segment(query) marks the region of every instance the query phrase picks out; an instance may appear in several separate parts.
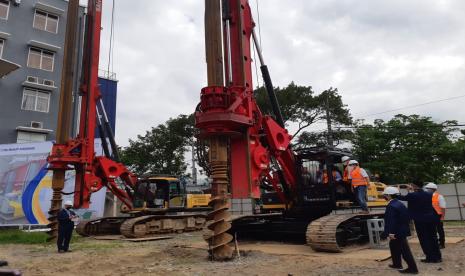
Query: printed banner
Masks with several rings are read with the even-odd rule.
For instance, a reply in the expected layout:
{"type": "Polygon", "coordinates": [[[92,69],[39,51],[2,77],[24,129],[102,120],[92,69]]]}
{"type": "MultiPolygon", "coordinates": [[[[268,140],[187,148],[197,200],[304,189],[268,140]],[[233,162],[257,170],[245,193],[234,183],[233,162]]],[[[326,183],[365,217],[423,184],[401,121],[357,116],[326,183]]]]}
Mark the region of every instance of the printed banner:
{"type": "MultiPolygon", "coordinates": [[[[48,211],[51,205],[52,191],[51,187],[52,177],[52,172],[47,169],[48,165],[46,159],[52,147],[52,142],[41,142],[39,143],[11,144],[6,144],[0,145],[0,226],[5,225],[40,224],[48,224],[48,211]]],[[[104,188],[96,193],[92,194],[90,208],[77,210],[76,213],[83,219],[103,217],[106,189],[104,188]]],[[[74,191],[74,180],[75,172],[70,170],[66,172],[64,193],[68,193],[74,191]]],[[[95,146],[97,155],[102,155],[100,140],[96,139],[95,146]]],[[[73,194],[69,195],[63,195],[63,201],[68,200],[73,200],[73,194]]]]}

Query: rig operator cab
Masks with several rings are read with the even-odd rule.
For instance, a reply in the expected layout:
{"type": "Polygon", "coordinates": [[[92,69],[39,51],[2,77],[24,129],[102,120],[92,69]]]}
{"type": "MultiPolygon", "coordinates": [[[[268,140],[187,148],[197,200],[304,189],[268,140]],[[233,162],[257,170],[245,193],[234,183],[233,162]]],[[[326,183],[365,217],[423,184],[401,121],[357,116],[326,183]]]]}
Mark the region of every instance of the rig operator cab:
{"type": "Polygon", "coordinates": [[[135,198],[133,203],[134,209],[131,211],[138,211],[154,209],[163,209],[167,210],[178,209],[190,209],[199,207],[203,207],[207,208],[210,197],[210,194],[188,194],[186,190],[186,183],[173,176],[153,175],[141,178],[138,183],[135,190],[135,198]]]}
{"type": "MultiPolygon", "coordinates": [[[[300,207],[296,209],[305,212],[305,210],[315,212],[317,209],[319,214],[328,214],[332,211],[339,208],[341,209],[356,206],[356,202],[349,182],[343,180],[344,167],[341,161],[342,156],[347,156],[352,157],[351,153],[340,149],[331,149],[324,147],[315,147],[313,148],[307,148],[296,151],[296,170],[299,176],[298,185],[298,195],[297,200],[294,204],[300,207]]],[[[261,209],[262,213],[268,213],[286,210],[285,204],[281,202],[276,192],[266,186],[262,187],[261,209]]],[[[367,203],[369,207],[380,206],[385,206],[386,202],[381,195],[386,185],[382,183],[370,181],[367,191],[367,203]]]]}

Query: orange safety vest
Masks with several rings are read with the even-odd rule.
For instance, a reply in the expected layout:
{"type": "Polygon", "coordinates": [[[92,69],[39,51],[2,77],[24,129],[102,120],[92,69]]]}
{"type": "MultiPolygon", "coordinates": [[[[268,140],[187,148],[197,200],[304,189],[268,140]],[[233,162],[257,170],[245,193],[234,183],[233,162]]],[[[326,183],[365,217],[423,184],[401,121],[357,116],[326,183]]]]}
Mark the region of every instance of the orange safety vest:
{"type": "Polygon", "coordinates": [[[344,182],[348,182],[349,180],[349,166],[346,166],[343,173],[343,180],[344,182]]]}
{"type": "Polygon", "coordinates": [[[354,187],[361,186],[366,186],[367,184],[367,180],[362,176],[360,167],[356,167],[358,168],[353,169],[351,173],[352,182],[352,186],[354,187]]]}
{"type": "Polygon", "coordinates": [[[432,198],[432,205],[435,210],[437,214],[441,216],[441,219],[444,219],[442,218],[443,214],[442,209],[439,204],[439,198],[440,194],[438,192],[434,192],[432,198]]]}
{"type": "MultiPolygon", "coordinates": [[[[324,184],[328,184],[329,182],[329,178],[327,172],[323,172],[323,182],[324,184]]],[[[333,170],[332,174],[333,176],[333,180],[335,180],[337,175],[335,170],[334,172],[333,170]]]]}

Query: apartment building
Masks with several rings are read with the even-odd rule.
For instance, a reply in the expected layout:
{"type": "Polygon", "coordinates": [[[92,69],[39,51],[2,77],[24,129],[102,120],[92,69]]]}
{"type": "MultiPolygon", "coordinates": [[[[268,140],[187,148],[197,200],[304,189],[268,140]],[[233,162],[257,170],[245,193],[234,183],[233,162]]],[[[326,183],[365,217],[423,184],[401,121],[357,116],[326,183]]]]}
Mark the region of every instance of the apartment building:
{"type": "MultiPolygon", "coordinates": [[[[65,34],[66,29],[67,1],[61,0],[0,0],[0,78],[0,120],[0,144],[9,143],[18,143],[54,140],[58,109],[65,34]]],[[[85,8],[81,6],[80,15],[80,34],[78,40],[82,46],[82,34],[85,8]]],[[[78,76],[76,77],[74,91],[77,100],[78,76]]],[[[75,99],[74,114],[77,114],[77,101],[75,99]]],[[[81,48],[76,51],[76,55],[82,55],[81,48]]]]}

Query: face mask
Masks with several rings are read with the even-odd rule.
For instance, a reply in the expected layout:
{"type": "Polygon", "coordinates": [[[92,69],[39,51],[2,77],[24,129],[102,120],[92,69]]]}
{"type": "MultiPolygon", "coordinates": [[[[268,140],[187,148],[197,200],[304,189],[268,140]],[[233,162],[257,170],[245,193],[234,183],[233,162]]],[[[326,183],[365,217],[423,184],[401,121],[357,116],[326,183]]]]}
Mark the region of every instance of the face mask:
{"type": "Polygon", "coordinates": [[[66,206],[67,211],[68,210],[72,208],[72,206],[66,206]]]}

